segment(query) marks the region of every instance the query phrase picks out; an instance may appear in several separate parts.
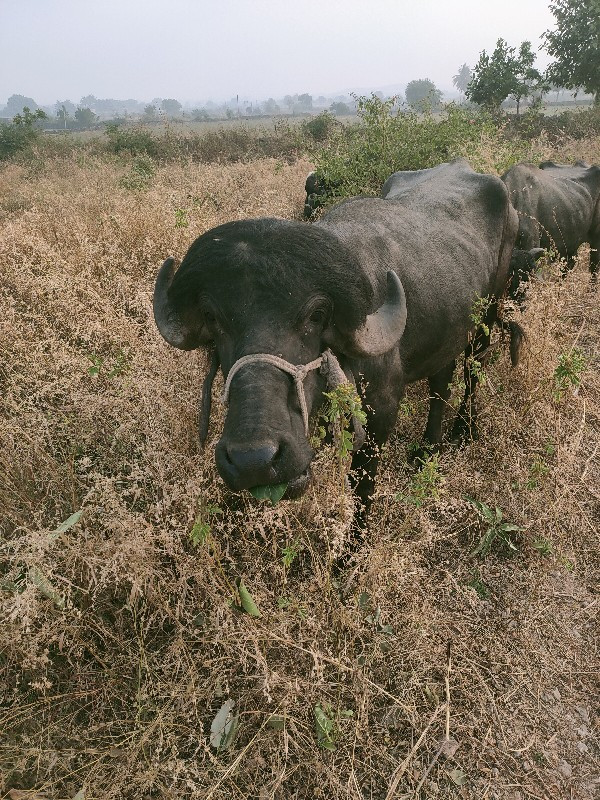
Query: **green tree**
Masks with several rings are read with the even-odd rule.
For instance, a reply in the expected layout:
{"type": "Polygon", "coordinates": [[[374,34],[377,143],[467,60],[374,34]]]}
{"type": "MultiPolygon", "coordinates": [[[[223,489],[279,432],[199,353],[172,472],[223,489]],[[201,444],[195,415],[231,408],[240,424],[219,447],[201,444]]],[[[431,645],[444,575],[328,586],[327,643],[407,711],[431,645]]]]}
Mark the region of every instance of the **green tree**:
{"type": "Polygon", "coordinates": [[[269,114],[279,114],[280,110],[279,106],[273,98],[268,98],[263,104],[264,113],[269,114]]]}
{"type": "Polygon", "coordinates": [[[306,110],[311,110],[313,106],[313,99],[311,95],[306,93],[298,95],[297,102],[301,109],[306,110]]]}
{"type": "Polygon", "coordinates": [[[348,104],[344,102],[339,101],[331,104],[329,109],[334,115],[341,116],[348,115],[352,113],[351,109],[348,104]]]}
{"type": "Polygon", "coordinates": [[[89,108],[78,107],[75,112],[75,118],[78,124],[82,127],[86,127],[88,128],[94,125],[98,119],[96,114],[89,108]]]}
{"type": "Polygon", "coordinates": [[[465,63],[459,68],[459,69],[456,75],[453,76],[453,84],[460,93],[464,95],[472,77],[472,73],[470,67],[465,63]]]}
{"type": "Polygon", "coordinates": [[[431,111],[439,109],[442,95],[441,91],[437,89],[434,83],[428,79],[418,79],[408,83],[405,94],[408,105],[416,111],[431,111]]]}
{"type": "Polygon", "coordinates": [[[16,114],[13,119],[13,124],[20,127],[33,129],[37,121],[47,119],[47,114],[42,109],[38,108],[33,112],[29,107],[25,106],[22,110],[22,113],[16,114]]]}
{"type": "Polygon", "coordinates": [[[166,114],[174,116],[180,113],[182,108],[182,104],[175,99],[163,99],[161,106],[163,110],[166,114]]]}
{"type": "Polygon", "coordinates": [[[545,83],[541,74],[533,66],[535,56],[531,49],[531,43],[527,41],[522,43],[517,54],[516,48],[510,46],[500,37],[493,52],[490,57],[485,50],[481,52],[478,62],[474,68],[472,78],[465,92],[467,98],[496,113],[504,101],[511,96],[516,100],[518,115],[521,99],[544,89],[545,83]]]}
{"type": "Polygon", "coordinates": [[[63,123],[65,129],[67,128],[69,117],[70,119],[70,114],[66,104],[62,104],[57,107],[56,114],[57,118],[63,123]]]}
{"type": "Polygon", "coordinates": [[[547,52],[556,59],[548,68],[547,77],[556,84],[576,91],[582,87],[594,96],[594,102],[596,106],[600,105],[600,0],[554,0],[549,6],[556,20],[557,29],[543,33],[547,52]]]}
{"type": "Polygon", "coordinates": [[[521,100],[535,95],[539,96],[548,89],[548,83],[539,71],[533,66],[535,61],[535,55],[531,49],[531,42],[525,41],[521,45],[515,60],[514,69],[515,84],[510,94],[515,99],[517,107],[517,115],[519,115],[520,104],[521,100]]]}
{"type": "Polygon", "coordinates": [[[144,116],[146,120],[151,121],[155,119],[157,110],[155,105],[151,104],[147,104],[144,108],[144,116]]]}
{"type": "Polygon", "coordinates": [[[13,117],[21,112],[26,107],[35,111],[38,107],[38,104],[32,98],[17,94],[13,94],[8,98],[4,112],[7,117],[13,117]]]}

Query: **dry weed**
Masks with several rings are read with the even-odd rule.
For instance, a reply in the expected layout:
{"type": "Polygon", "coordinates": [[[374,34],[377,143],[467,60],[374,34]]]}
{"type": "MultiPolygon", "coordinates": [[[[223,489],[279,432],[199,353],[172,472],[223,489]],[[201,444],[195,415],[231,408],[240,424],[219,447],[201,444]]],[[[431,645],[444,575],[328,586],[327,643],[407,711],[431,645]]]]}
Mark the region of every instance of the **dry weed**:
{"type": "MultiPolygon", "coordinates": [[[[227,491],[215,472],[213,449],[222,419],[215,413],[206,450],[197,447],[196,416],[204,356],[175,352],[162,341],[152,322],[151,295],[155,270],[167,255],[181,256],[199,232],[230,219],[264,215],[300,217],[307,164],[266,161],[226,166],[172,165],[158,169],[136,190],[121,181],[128,168],[79,155],[38,168],[6,166],[0,195],[2,427],[0,449],[2,595],[0,747],[3,792],[28,788],[52,798],[72,797],[83,788],[90,798],[175,798],[285,800],[308,798],[574,798],[590,800],[599,792],[598,709],[598,525],[600,518],[600,307],[589,286],[585,255],[563,282],[553,266],[532,287],[527,309],[517,316],[528,332],[528,357],[514,372],[505,353],[489,367],[481,395],[481,438],[462,451],[447,451],[440,457],[441,495],[410,502],[415,477],[406,465],[406,448],[420,433],[424,419],[424,388],[412,387],[384,456],[369,540],[362,549],[349,594],[341,595],[330,570],[351,516],[350,498],[340,499],[334,460],[326,449],[319,454],[314,487],[302,500],[271,508],[227,491]],[[470,556],[486,529],[467,496],[495,508],[521,529],[513,555],[495,543],[486,558],[470,556]],[[553,395],[557,358],[577,347],[587,360],[579,389],[553,395]],[[233,699],[240,724],[234,742],[219,752],[210,744],[211,723],[226,699],[233,699]],[[259,619],[239,611],[236,584],[242,578],[262,614],[259,619]],[[326,714],[331,751],[315,727],[315,706],[326,714]],[[78,509],[82,519],[63,533],[53,532],[78,509]],[[448,731],[458,746],[438,747],[448,731]]],[[[600,160],[598,150],[575,155],[600,160]]]]}

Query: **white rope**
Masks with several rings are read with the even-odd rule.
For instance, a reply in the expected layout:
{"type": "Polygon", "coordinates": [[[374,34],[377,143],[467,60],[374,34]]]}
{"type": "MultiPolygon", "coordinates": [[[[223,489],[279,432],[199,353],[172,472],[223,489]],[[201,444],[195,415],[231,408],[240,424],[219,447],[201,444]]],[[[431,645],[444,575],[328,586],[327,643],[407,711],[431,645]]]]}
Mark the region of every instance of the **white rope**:
{"type": "Polygon", "coordinates": [[[309,431],[309,417],[303,383],[305,378],[309,372],[322,366],[324,359],[323,355],[305,365],[295,365],[271,354],[259,354],[246,355],[237,360],[231,368],[225,383],[221,401],[226,406],[228,402],[231,381],[240,369],[248,364],[261,362],[270,364],[289,374],[293,377],[304,423],[305,433],[308,439],[309,431]]]}

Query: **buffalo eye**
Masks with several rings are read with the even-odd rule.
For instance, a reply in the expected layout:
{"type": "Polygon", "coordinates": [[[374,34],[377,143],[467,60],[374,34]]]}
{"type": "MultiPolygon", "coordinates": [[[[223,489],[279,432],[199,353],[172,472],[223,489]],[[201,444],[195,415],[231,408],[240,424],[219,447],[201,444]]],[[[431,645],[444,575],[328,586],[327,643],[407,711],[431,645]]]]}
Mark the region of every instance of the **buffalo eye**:
{"type": "Polygon", "coordinates": [[[302,326],[306,335],[311,332],[320,331],[326,327],[331,311],[331,303],[324,298],[314,298],[304,309],[300,317],[302,326]]]}
{"type": "Polygon", "coordinates": [[[322,307],[318,307],[311,312],[309,318],[310,323],[316,326],[323,326],[327,320],[328,312],[326,308],[322,307]]]}

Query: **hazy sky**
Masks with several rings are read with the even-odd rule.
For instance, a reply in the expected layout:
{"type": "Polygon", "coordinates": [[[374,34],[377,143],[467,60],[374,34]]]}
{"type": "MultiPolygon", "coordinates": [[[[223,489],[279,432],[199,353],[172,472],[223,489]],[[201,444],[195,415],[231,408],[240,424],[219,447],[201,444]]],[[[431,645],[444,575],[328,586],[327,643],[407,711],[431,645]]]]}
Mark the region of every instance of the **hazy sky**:
{"type": "MultiPolygon", "coordinates": [[[[142,100],[168,96],[184,101],[222,100],[238,95],[250,101],[306,92],[315,96],[357,89],[378,89],[428,76],[441,88],[452,89],[452,77],[465,60],[472,68],[481,50],[492,51],[498,36],[515,46],[528,39],[537,50],[542,32],[555,25],[546,0],[282,0],[0,0],[0,107],[12,93],[27,95],[44,105],[68,98],[77,103],[83,95],[142,100]]],[[[537,65],[546,66],[548,59],[542,51],[537,65]]]]}

